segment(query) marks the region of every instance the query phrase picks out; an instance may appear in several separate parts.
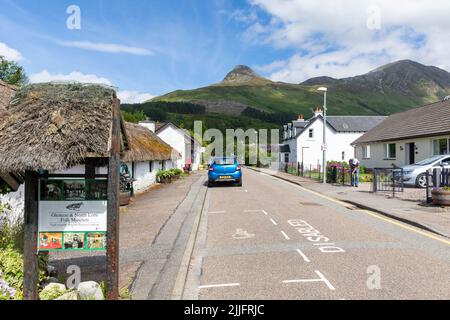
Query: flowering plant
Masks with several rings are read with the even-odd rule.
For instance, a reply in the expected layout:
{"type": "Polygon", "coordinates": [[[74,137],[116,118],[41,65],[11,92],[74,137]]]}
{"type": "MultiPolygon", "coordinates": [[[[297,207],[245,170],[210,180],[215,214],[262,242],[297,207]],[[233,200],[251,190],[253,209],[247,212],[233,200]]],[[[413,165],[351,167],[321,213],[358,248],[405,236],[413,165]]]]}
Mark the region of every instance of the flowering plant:
{"type": "Polygon", "coordinates": [[[9,300],[14,298],[16,294],[16,289],[10,286],[9,285],[3,277],[3,274],[0,270],[0,300],[9,300]]]}

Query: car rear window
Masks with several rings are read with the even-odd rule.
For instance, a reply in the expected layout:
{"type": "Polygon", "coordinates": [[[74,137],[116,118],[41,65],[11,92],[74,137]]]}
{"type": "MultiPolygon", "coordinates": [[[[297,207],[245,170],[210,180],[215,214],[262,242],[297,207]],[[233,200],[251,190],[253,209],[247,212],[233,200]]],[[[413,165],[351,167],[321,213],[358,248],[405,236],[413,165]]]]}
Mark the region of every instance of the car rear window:
{"type": "Polygon", "coordinates": [[[217,158],[213,160],[213,164],[222,165],[231,165],[235,164],[235,158],[217,158]]]}

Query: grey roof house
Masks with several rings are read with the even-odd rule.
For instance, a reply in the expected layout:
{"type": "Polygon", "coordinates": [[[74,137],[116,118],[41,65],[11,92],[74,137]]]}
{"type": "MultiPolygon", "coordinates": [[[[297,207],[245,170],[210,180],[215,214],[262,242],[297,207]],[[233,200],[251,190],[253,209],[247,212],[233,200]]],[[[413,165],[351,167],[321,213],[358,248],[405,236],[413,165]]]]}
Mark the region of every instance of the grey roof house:
{"type": "MultiPolygon", "coordinates": [[[[323,125],[324,121],[322,109],[316,108],[314,117],[306,121],[302,115],[296,120],[289,123],[284,126],[283,135],[283,143],[279,150],[282,155],[280,161],[283,163],[303,163],[304,166],[315,167],[315,168],[321,164],[323,143],[323,125]]],[[[327,151],[327,159],[331,161],[346,161],[354,156],[354,148],[351,144],[354,140],[359,138],[365,133],[385,120],[385,116],[328,116],[326,121],[327,151]]]]}
{"type": "Polygon", "coordinates": [[[450,154],[450,100],[448,99],[420,107],[405,112],[394,114],[351,143],[356,146],[356,153],[362,160],[363,164],[371,168],[378,167],[385,167],[393,165],[401,166],[411,164],[425,159],[435,155],[450,154]]]}

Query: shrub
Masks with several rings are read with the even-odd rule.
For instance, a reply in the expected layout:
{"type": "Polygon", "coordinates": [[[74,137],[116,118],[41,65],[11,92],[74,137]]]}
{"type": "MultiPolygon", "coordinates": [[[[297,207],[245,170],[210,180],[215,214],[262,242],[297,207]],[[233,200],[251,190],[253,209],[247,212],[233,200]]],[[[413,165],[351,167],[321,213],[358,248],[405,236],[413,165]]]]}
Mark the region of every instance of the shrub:
{"type": "Polygon", "coordinates": [[[177,168],[172,168],[174,169],[170,169],[169,171],[172,175],[176,175],[180,176],[183,172],[181,169],[177,168]]]}
{"type": "MultiPolygon", "coordinates": [[[[9,286],[15,290],[15,294],[12,298],[18,300],[22,299],[23,281],[24,274],[23,273],[23,255],[19,252],[11,248],[7,248],[5,249],[0,249],[0,273],[2,273],[2,278],[9,286]]],[[[46,272],[43,270],[46,270],[48,257],[40,255],[39,258],[39,281],[41,282],[47,279],[46,272]]]]}

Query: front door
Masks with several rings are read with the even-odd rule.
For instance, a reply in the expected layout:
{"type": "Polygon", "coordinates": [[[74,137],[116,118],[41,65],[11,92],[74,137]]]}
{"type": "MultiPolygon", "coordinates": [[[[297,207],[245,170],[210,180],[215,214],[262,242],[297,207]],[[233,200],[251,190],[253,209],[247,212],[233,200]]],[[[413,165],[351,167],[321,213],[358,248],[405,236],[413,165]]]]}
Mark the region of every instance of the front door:
{"type": "Polygon", "coordinates": [[[407,150],[408,154],[407,158],[408,158],[407,164],[414,164],[416,162],[415,159],[415,144],[414,142],[412,143],[408,143],[407,146],[407,150]]]}

